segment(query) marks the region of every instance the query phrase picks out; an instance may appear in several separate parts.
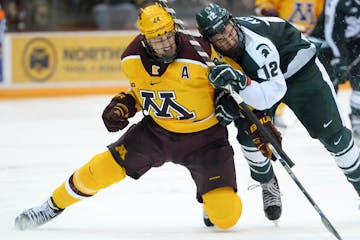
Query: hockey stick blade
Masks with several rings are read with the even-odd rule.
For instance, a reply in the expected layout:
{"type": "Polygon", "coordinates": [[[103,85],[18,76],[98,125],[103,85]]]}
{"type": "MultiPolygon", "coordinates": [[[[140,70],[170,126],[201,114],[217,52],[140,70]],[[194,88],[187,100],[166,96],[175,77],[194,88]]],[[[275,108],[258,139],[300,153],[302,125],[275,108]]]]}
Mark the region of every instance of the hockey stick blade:
{"type": "Polygon", "coordinates": [[[338,240],[342,240],[341,236],[338,233],[327,218],[323,216],[322,215],[321,220],[322,222],[325,227],[326,227],[328,231],[334,235],[338,240]]]}
{"type": "Polygon", "coordinates": [[[277,159],[283,166],[287,172],[308,200],[320,216],[323,224],[328,231],[339,240],[342,240],[341,236],[338,233],[331,223],[328,219],[323,212],[315,202],[300,182],[286,162],[279,154],[274,147],[275,146],[270,146],[274,154],[277,159]]]}
{"type": "MultiPolygon", "coordinates": [[[[276,146],[276,148],[281,154],[284,158],[288,165],[291,167],[295,165],[285,153],[277,143],[274,137],[264,128],[255,115],[249,108],[246,104],[242,99],[239,94],[235,93],[230,87],[230,93],[245,112],[246,116],[254,123],[258,126],[261,134],[266,135],[264,136],[272,145],[276,146]]],[[[186,31],[184,24],[181,20],[177,19],[175,9],[169,8],[167,4],[167,0],[158,0],[157,2],[171,15],[175,23],[182,31],[188,39],[190,43],[194,48],[202,59],[203,59],[207,66],[211,68],[215,67],[215,63],[211,60],[207,53],[203,50],[201,46],[194,38],[190,32],[186,31]]]]}

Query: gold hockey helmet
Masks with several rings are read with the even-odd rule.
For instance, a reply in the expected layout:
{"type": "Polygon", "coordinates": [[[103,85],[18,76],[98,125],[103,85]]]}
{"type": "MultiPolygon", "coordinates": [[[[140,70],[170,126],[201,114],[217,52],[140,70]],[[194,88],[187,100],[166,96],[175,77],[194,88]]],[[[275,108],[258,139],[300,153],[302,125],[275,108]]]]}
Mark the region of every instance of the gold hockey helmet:
{"type": "Polygon", "coordinates": [[[172,16],[162,7],[157,3],[140,9],[140,13],[137,20],[137,25],[141,33],[148,39],[157,37],[169,32],[174,31],[175,25],[172,16]]]}

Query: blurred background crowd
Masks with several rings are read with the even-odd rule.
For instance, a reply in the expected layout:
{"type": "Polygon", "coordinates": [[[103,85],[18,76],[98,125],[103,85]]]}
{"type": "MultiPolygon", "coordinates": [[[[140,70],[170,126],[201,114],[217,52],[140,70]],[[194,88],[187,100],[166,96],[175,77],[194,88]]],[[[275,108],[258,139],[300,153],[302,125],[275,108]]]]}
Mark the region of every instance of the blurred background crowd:
{"type": "MultiPolygon", "coordinates": [[[[83,30],[119,30],[124,29],[129,30],[136,29],[136,18],[138,14],[138,9],[152,1],[144,0],[50,0],[1,0],[0,2],[6,16],[8,32],[29,31],[60,31],[83,30]]],[[[168,0],[169,5],[175,9],[179,18],[183,19],[188,27],[195,27],[194,17],[197,10],[206,5],[210,1],[202,0],[168,0]]],[[[244,0],[240,1],[230,0],[212,1],[218,3],[227,8],[236,15],[245,15],[254,14],[254,0],[244,0]]]]}

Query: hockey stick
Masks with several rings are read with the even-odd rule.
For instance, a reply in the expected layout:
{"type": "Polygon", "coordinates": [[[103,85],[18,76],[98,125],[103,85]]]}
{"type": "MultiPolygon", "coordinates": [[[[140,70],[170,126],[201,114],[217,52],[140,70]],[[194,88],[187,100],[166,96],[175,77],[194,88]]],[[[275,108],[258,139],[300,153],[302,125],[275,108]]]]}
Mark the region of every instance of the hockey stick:
{"type": "Polygon", "coordinates": [[[351,64],[347,67],[347,71],[350,72],[354,66],[356,66],[360,61],[360,54],[354,61],[350,63],[351,64]]]}
{"type": "Polygon", "coordinates": [[[284,159],[279,155],[277,151],[273,148],[272,150],[277,159],[283,166],[286,170],[287,172],[293,180],[297,185],[301,191],[305,196],[320,216],[323,224],[329,232],[335,236],[338,240],[342,240],[341,236],[338,233],[325,215],[311,197],[300,182],[284,159]]]}
{"type": "MultiPolygon", "coordinates": [[[[256,125],[260,132],[263,137],[272,144],[277,151],[280,154],[290,167],[294,166],[294,164],[284,151],[283,151],[281,147],[277,142],[277,141],[260,122],[256,116],[249,108],[238,93],[236,93],[229,85],[227,89],[229,93],[235,100],[239,106],[239,107],[243,109],[245,114],[250,120],[252,122],[256,125]]],[[[211,68],[215,67],[215,65],[208,55],[202,48],[200,44],[196,41],[191,33],[185,29],[185,25],[181,20],[176,17],[176,13],[174,9],[167,7],[167,0],[158,0],[158,2],[172,17],[175,23],[179,28],[186,36],[189,40],[190,43],[195,49],[205,62],[207,66],[211,68]]]]}

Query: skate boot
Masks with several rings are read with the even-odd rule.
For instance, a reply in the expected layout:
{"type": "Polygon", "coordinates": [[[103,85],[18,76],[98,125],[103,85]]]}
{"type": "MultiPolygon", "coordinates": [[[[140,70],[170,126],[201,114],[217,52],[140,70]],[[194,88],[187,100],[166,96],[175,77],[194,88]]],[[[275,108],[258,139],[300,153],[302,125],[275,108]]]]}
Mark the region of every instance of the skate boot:
{"type": "Polygon", "coordinates": [[[280,218],[282,211],[281,195],[278,183],[276,177],[274,176],[269,182],[261,184],[262,189],[262,193],[264,210],[266,217],[270,220],[276,220],[280,218]]]}
{"type": "Polygon", "coordinates": [[[208,227],[213,227],[214,225],[209,218],[204,208],[203,209],[203,218],[204,224],[208,227]]]}
{"type": "Polygon", "coordinates": [[[15,222],[15,227],[20,230],[24,230],[31,229],[44,224],[48,222],[57,216],[62,213],[63,209],[59,209],[58,206],[57,208],[50,197],[46,202],[39,206],[31,208],[22,212],[19,216],[16,217],[15,222]]]}

